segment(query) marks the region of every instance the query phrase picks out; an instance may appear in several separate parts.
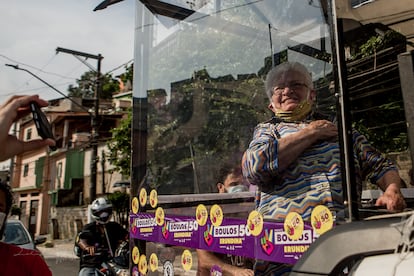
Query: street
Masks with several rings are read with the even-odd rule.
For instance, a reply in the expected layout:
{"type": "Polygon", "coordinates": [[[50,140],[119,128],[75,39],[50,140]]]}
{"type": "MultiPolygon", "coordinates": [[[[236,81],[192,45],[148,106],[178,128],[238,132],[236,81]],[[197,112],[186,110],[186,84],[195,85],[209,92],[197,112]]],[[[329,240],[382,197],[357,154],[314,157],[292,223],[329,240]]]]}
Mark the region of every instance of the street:
{"type": "Polygon", "coordinates": [[[42,253],[45,259],[51,270],[53,275],[60,276],[72,276],[78,275],[79,269],[79,258],[74,255],[73,250],[73,241],[69,240],[68,241],[62,240],[54,240],[53,243],[53,247],[47,247],[43,244],[38,246],[38,248],[42,253]]]}
{"type": "Polygon", "coordinates": [[[65,276],[78,275],[79,269],[79,260],[77,259],[63,258],[57,257],[59,258],[52,257],[54,258],[46,258],[46,261],[49,266],[51,270],[53,275],[60,276],[60,275],[65,276]]]}

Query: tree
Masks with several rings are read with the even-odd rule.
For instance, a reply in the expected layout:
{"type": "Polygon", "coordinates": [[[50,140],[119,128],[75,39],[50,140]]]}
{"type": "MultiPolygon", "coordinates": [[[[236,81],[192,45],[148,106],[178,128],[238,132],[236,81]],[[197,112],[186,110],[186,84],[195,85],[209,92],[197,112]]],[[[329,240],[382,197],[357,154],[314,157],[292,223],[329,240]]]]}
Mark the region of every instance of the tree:
{"type": "MultiPolygon", "coordinates": [[[[81,79],[76,80],[77,86],[69,85],[68,90],[69,92],[68,97],[90,98],[94,98],[96,86],[96,72],[92,71],[87,71],[79,78],[81,79]]],[[[111,99],[113,94],[119,90],[119,84],[117,80],[113,78],[111,74],[102,75],[102,90],[100,96],[101,99],[111,99]]]]}
{"type": "Polygon", "coordinates": [[[368,31],[364,32],[359,31],[359,33],[363,33],[367,36],[360,36],[359,40],[350,45],[351,48],[358,49],[350,59],[347,64],[348,70],[348,86],[352,103],[352,113],[353,127],[357,129],[362,133],[367,136],[374,146],[383,152],[393,152],[406,150],[408,146],[406,123],[398,69],[397,55],[405,51],[405,37],[394,31],[387,31],[382,34],[372,33],[368,31]]]}
{"type": "Polygon", "coordinates": [[[119,172],[125,176],[130,176],[131,156],[131,131],[132,115],[130,109],[127,114],[125,119],[121,120],[120,126],[111,130],[112,134],[112,139],[108,141],[107,145],[109,149],[109,162],[116,167],[114,170],[119,172]]]}
{"type": "Polygon", "coordinates": [[[123,193],[118,191],[116,192],[108,195],[108,200],[112,203],[113,209],[115,213],[115,220],[126,228],[128,228],[129,205],[130,196],[126,193],[123,193]]]}

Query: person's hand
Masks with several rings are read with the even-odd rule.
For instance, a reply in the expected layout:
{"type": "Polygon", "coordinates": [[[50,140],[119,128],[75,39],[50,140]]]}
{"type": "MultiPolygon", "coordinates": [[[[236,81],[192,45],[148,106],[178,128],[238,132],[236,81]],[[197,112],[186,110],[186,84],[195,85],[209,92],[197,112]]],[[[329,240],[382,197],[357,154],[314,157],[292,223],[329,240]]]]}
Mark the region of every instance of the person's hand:
{"type": "Polygon", "coordinates": [[[250,269],[238,267],[236,266],[231,266],[231,269],[229,269],[231,273],[229,273],[233,276],[254,276],[254,271],[250,269]]]}
{"type": "Polygon", "coordinates": [[[85,251],[90,255],[93,256],[95,255],[95,247],[90,245],[87,245],[84,250],[85,251]]]}
{"type": "Polygon", "coordinates": [[[15,136],[8,134],[13,123],[30,113],[29,103],[33,101],[37,102],[42,107],[47,106],[48,102],[42,99],[40,99],[38,95],[33,95],[31,96],[13,96],[7,100],[4,104],[0,106],[0,146],[0,162],[19,154],[47,146],[51,146],[55,145],[55,141],[48,139],[44,140],[40,139],[29,141],[24,141],[20,140],[15,136]]]}
{"type": "Polygon", "coordinates": [[[336,124],[327,120],[316,120],[311,122],[310,122],[307,128],[311,130],[317,139],[318,140],[325,140],[336,139],[338,136],[338,129],[336,125],[336,124]]]}
{"type": "Polygon", "coordinates": [[[375,205],[378,206],[384,206],[386,207],[388,211],[394,212],[398,212],[402,211],[406,208],[406,204],[402,194],[401,194],[400,190],[396,185],[390,184],[384,192],[377,200],[375,205]]]}

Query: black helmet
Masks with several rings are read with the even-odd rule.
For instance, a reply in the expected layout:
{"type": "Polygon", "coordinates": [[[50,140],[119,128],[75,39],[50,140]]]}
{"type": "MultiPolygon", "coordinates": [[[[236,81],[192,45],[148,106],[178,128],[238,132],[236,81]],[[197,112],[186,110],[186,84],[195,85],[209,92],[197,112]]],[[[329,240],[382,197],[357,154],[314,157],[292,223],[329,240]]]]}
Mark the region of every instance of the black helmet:
{"type": "Polygon", "coordinates": [[[107,223],[109,220],[112,214],[112,205],[110,201],[106,198],[105,197],[101,197],[94,200],[91,205],[91,212],[92,216],[98,223],[103,224],[107,223]]]}

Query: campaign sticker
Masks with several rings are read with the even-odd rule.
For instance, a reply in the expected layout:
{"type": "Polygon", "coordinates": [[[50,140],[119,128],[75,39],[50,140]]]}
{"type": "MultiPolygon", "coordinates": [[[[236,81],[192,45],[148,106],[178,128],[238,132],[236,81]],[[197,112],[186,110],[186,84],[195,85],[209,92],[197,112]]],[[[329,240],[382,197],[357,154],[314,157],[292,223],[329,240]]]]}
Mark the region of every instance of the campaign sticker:
{"type": "Polygon", "coordinates": [[[210,270],[210,276],[222,276],[222,271],[221,267],[217,265],[213,265],[210,270]]]}
{"type": "Polygon", "coordinates": [[[156,224],[159,226],[163,226],[164,224],[164,218],[165,216],[164,211],[162,207],[158,207],[156,210],[155,215],[156,220],[156,224]]]}
{"type": "Polygon", "coordinates": [[[185,271],[189,271],[191,269],[192,265],[192,256],[191,252],[187,249],[185,249],[182,254],[181,260],[182,266],[185,271]]]}
{"type": "Polygon", "coordinates": [[[138,198],[136,197],[135,196],[132,200],[131,207],[132,207],[132,211],[135,215],[136,214],[138,213],[139,205],[138,198]]]}
{"type": "Polygon", "coordinates": [[[150,256],[150,269],[153,273],[154,272],[158,269],[158,258],[156,254],[154,253],[153,252],[150,256]]]}
{"type": "Polygon", "coordinates": [[[294,240],[298,240],[302,235],[304,228],[304,223],[302,217],[296,212],[290,212],[286,217],[284,223],[284,230],[290,239],[294,240]]]}
{"type": "Polygon", "coordinates": [[[138,269],[140,273],[145,275],[147,273],[148,267],[146,257],[144,254],[140,256],[139,260],[138,269]]]}
{"type": "Polygon", "coordinates": [[[322,205],[317,205],[313,210],[311,216],[311,222],[312,226],[316,233],[320,235],[333,228],[333,217],[331,212],[326,206],[322,205]]]}
{"type": "Polygon", "coordinates": [[[206,224],[208,216],[207,208],[203,204],[199,204],[196,209],[196,220],[198,224],[198,225],[203,226],[206,224]]]}
{"type": "Polygon", "coordinates": [[[134,264],[138,264],[139,260],[139,250],[137,246],[134,246],[132,250],[132,256],[133,262],[134,264]]]}
{"type": "Polygon", "coordinates": [[[155,208],[157,205],[158,204],[157,191],[153,189],[154,190],[151,190],[149,198],[150,200],[150,206],[153,208],[155,208]]]}
{"type": "Polygon", "coordinates": [[[166,261],[165,262],[163,267],[164,275],[165,276],[174,276],[174,269],[173,265],[170,260],[169,262],[168,260],[166,261]]]}
{"type": "Polygon", "coordinates": [[[215,204],[211,207],[210,212],[210,219],[212,224],[216,227],[220,226],[223,220],[223,212],[220,206],[216,204],[215,204]]]}
{"type": "Polygon", "coordinates": [[[140,190],[139,199],[140,204],[143,208],[146,205],[147,201],[147,192],[145,188],[143,188],[140,190]]]}
{"type": "Polygon", "coordinates": [[[132,271],[132,276],[139,276],[139,272],[137,266],[133,266],[132,271]]]}
{"type": "Polygon", "coordinates": [[[257,236],[262,232],[263,226],[263,218],[261,214],[258,211],[254,210],[249,214],[247,221],[247,226],[250,232],[253,236],[257,236]]]}

